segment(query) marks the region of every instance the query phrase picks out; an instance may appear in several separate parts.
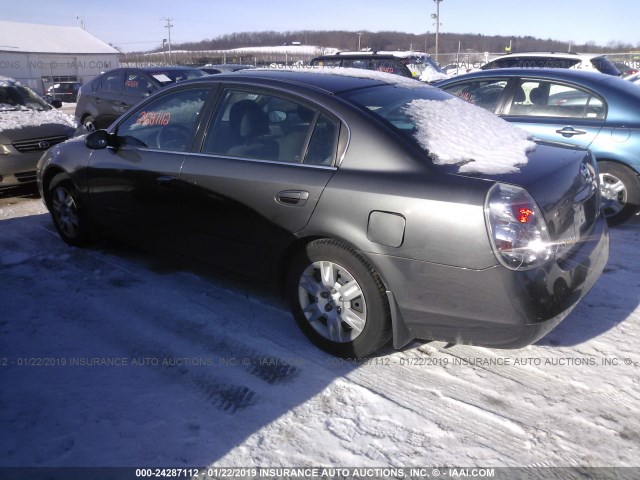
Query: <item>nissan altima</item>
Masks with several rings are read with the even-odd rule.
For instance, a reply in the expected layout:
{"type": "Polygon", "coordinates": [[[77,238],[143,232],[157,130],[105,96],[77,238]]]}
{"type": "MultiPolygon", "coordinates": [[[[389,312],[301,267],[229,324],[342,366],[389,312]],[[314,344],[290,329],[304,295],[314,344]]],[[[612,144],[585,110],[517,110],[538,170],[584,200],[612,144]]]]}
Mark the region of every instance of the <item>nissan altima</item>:
{"type": "Polygon", "coordinates": [[[324,350],[345,357],[368,356],[390,341],[397,349],[417,338],[514,349],[534,342],[560,322],[587,293],[602,272],[608,257],[608,231],[600,206],[598,166],[588,149],[534,142],[527,133],[488,112],[421,82],[392,75],[348,69],[309,71],[254,70],[197,79],[163,89],[123,115],[107,130],[100,130],[55,147],[42,156],[38,166],[39,188],[61,238],[70,245],[83,246],[102,234],[276,284],[288,298],[294,318],[311,341],[324,350]]]}

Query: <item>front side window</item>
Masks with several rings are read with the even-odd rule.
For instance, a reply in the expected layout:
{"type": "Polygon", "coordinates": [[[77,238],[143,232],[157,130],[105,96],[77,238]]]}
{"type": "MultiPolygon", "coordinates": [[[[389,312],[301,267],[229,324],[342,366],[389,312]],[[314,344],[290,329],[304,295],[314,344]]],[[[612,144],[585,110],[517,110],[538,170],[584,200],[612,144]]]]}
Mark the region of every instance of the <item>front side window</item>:
{"type": "Polygon", "coordinates": [[[339,128],[339,123],[322,114],[312,107],[279,96],[243,91],[228,90],[224,94],[220,105],[207,133],[203,148],[203,153],[242,158],[266,160],[290,163],[302,163],[318,165],[332,165],[335,158],[339,128]]]}
{"type": "Polygon", "coordinates": [[[126,145],[163,150],[178,151],[185,151],[189,148],[203,107],[210,90],[208,89],[195,88],[182,90],[162,96],[143,106],[118,126],[117,133],[120,142],[126,145]]]}
{"type": "Polygon", "coordinates": [[[491,79],[487,80],[474,80],[443,87],[442,89],[449,93],[459,97],[468,102],[474,104],[492,112],[495,110],[501,95],[507,85],[507,81],[503,79],[491,79]]]}
{"type": "Polygon", "coordinates": [[[606,109],[603,100],[591,92],[571,86],[552,82],[536,80],[521,80],[516,87],[515,95],[505,114],[513,116],[541,116],[548,117],[571,118],[604,119],[606,109]]]}

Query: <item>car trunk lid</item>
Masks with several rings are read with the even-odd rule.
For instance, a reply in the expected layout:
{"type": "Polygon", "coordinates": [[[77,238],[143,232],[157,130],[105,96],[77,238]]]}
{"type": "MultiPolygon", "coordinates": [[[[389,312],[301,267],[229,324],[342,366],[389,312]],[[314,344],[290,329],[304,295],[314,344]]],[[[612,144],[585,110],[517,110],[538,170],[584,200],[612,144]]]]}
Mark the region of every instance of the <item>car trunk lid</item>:
{"type": "Polygon", "coordinates": [[[462,173],[457,174],[515,185],[525,188],[536,202],[544,217],[552,240],[557,243],[559,253],[569,252],[575,244],[590,233],[600,212],[600,202],[597,164],[592,154],[585,149],[541,142],[537,142],[536,148],[528,154],[528,164],[519,167],[519,172],[502,174],[462,173]]]}

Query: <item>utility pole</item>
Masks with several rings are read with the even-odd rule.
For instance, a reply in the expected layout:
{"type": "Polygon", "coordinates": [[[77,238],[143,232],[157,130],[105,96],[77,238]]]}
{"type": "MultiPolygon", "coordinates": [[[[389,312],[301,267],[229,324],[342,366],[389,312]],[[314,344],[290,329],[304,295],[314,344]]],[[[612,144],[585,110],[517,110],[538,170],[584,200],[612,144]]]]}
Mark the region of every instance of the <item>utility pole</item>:
{"type": "Polygon", "coordinates": [[[168,31],[168,44],[169,64],[173,63],[172,62],[171,53],[171,29],[174,25],[171,24],[171,23],[173,19],[169,17],[162,17],[161,21],[162,20],[166,21],[165,29],[166,27],[168,31]]]}
{"type": "Polygon", "coordinates": [[[436,13],[431,15],[433,19],[434,17],[435,21],[436,28],[435,47],[435,61],[438,62],[439,44],[439,28],[441,24],[440,22],[439,5],[443,0],[433,0],[436,4],[436,13]]]}

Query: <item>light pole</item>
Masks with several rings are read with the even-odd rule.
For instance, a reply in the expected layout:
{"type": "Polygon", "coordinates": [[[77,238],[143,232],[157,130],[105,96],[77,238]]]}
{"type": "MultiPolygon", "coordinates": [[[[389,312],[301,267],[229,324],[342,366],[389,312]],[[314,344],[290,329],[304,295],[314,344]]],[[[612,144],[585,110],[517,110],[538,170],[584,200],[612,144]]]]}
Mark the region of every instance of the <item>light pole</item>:
{"type": "Polygon", "coordinates": [[[170,65],[172,61],[171,54],[171,28],[174,26],[170,23],[173,19],[169,17],[161,17],[163,18],[161,19],[166,21],[165,29],[166,27],[168,30],[168,43],[169,63],[170,65]]]}
{"type": "Polygon", "coordinates": [[[444,0],[433,0],[436,4],[436,13],[431,15],[433,19],[434,17],[435,21],[436,28],[435,47],[435,61],[438,62],[439,42],[439,31],[440,23],[439,4],[444,0]]]}

